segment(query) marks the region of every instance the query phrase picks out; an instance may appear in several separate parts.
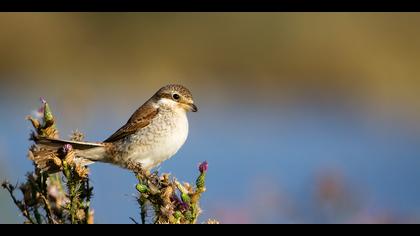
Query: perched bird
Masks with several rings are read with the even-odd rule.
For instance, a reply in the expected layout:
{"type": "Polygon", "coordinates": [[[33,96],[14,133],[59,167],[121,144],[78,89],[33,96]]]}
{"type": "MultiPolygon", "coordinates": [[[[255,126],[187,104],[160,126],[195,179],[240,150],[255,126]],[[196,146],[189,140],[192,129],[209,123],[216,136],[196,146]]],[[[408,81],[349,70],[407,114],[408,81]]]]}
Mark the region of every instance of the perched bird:
{"type": "Polygon", "coordinates": [[[171,84],[161,88],[148,100],[134,112],[125,125],[124,125],[103,142],[96,143],[90,142],[81,142],[49,138],[45,137],[38,137],[34,140],[39,147],[49,150],[56,150],[62,147],[66,144],[70,144],[75,152],[76,159],[85,165],[95,162],[101,162],[110,163],[121,167],[126,168],[129,163],[139,163],[145,169],[150,170],[171,157],[179,150],[186,140],[188,135],[188,126],[187,111],[197,112],[197,107],[194,103],[191,92],[185,87],[181,85],[171,84]]]}

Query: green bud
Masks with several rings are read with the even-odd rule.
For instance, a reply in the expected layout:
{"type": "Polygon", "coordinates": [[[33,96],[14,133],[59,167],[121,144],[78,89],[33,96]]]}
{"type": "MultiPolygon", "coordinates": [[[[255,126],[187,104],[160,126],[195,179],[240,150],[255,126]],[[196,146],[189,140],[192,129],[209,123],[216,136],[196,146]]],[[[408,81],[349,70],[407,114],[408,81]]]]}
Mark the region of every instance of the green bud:
{"type": "Polygon", "coordinates": [[[182,213],[179,211],[175,211],[174,216],[177,220],[178,219],[182,217],[182,213]]]}
{"type": "Polygon", "coordinates": [[[193,221],[193,215],[191,211],[186,211],[184,215],[186,220],[191,221],[189,222],[193,221]]]}
{"type": "Polygon", "coordinates": [[[196,187],[199,189],[203,189],[205,186],[205,181],[206,173],[204,172],[200,174],[196,181],[196,187]]]}
{"type": "Polygon", "coordinates": [[[148,192],[148,187],[145,185],[141,184],[137,184],[136,187],[137,191],[141,192],[139,193],[144,193],[148,192]]]}
{"type": "Polygon", "coordinates": [[[183,202],[189,204],[191,200],[188,194],[184,193],[182,193],[181,196],[183,202]]]}
{"type": "Polygon", "coordinates": [[[54,118],[52,114],[51,110],[48,104],[48,103],[45,102],[44,105],[44,121],[45,127],[48,127],[54,124],[54,118]]]}

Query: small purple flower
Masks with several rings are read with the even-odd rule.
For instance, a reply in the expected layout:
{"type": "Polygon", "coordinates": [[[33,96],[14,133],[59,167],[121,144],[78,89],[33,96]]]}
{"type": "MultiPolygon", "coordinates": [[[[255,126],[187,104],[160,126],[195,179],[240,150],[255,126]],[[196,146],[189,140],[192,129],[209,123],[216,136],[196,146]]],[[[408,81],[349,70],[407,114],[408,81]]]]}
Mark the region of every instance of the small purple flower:
{"type": "Polygon", "coordinates": [[[35,117],[39,119],[42,118],[43,118],[44,114],[45,107],[46,101],[43,97],[40,97],[40,102],[41,100],[42,106],[40,108],[35,111],[32,112],[32,113],[35,117]]]}
{"type": "Polygon", "coordinates": [[[46,101],[44,97],[40,97],[40,101],[44,104],[46,104],[46,101]]]}
{"type": "Polygon", "coordinates": [[[73,149],[71,144],[65,144],[63,147],[63,152],[66,154],[71,151],[73,150],[71,149],[73,149]]]}
{"type": "Polygon", "coordinates": [[[189,209],[189,205],[186,203],[182,201],[181,200],[180,208],[183,210],[188,210],[189,209]]]}
{"type": "Polygon", "coordinates": [[[42,118],[44,114],[45,107],[46,101],[43,97],[40,97],[40,100],[42,104],[42,106],[35,112],[34,113],[37,118],[42,118]]]}
{"type": "Polygon", "coordinates": [[[199,166],[199,171],[202,173],[207,172],[208,168],[208,164],[207,161],[202,162],[199,166]]]}
{"type": "Polygon", "coordinates": [[[189,209],[189,205],[183,201],[175,194],[171,196],[171,199],[175,204],[177,206],[182,210],[187,210],[189,209]]]}

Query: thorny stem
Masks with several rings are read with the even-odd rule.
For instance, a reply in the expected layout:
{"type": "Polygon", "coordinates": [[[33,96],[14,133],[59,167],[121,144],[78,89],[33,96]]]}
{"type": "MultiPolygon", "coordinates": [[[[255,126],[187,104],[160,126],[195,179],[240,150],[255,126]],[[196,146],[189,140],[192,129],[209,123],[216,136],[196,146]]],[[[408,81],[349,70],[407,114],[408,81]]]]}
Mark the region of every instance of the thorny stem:
{"type": "Polygon", "coordinates": [[[141,212],[141,214],[140,212],[142,224],[146,224],[147,211],[147,207],[146,204],[147,200],[143,197],[140,197],[139,201],[141,212]]]}
{"type": "Polygon", "coordinates": [[[47,198],[48,195],[47,190],[47,184],[48,174],[46,173],[40,173],[41,177],[40,179],[40,183],[39,183],[41,187],[40,191],[41,195],[41,199],[43,200],[44,205],[44,209],[47,215],[48,223],[51,224],[55,224],[56,222],[53,217],[52,211],[51,207],[47,198]]]}
{"type": "Polygon", "coordinates": [[[132,221],[133,221],[134,224],[139,224],[134,218],[130,217],[128,218],[132,221]]]}
{"type": "Polygon", "coordinates": [[[87,179],[86,182],[86,186],[85,186],[87,190],[86,203],[87,201],[85,208],[85,216],[86,222],[84,223],[88,223],[91,222],[90,216],[91,218],[90,211],[90,207],[91,193],[92,195],[90,186],[89,181],[89,179],[87,179]]]}
{"type": "Polygon", "coordinates": [[[37,224],[42,224],[42,221],[41,216],[39,212],[38,207],[35,206],[34,209],[34,213],[37,224]]]}
{"type": "Polygon", "coordinates": [[[12,199],[14,203],[19,209],[22,213],[25,218],[32,224],[35,224],[35,222],[31,217],[29,213],[27,207],[26,209],[26,205],[24,205],[19,201],[16,198],[13,193],[15,188],[13,186],[6,182],[5,181],[2,185],[2,187],[8,191],[10,196],[12,199]]]}
{"type": "Polygon", "coordinates": [[[52,210],[48,200],[47,199],[43,194],[41,197],[44,203],[44,208],[47,215],[48,223],[51,224],[57,224],[57,222],[53,219],[52,210]]]}
{"type": "Polygon", "coordinates": [[[71,224],[75,224],[77,223],[76,220],[77,209],[76,202],[77,201],[76,196],[77,196],[75,184],[73,183],[72,178],[70,167],[68,165],[64,160],[63,162],[64,174],[67,180],[67,186],[69,193],[69,199],[70,201],[68,209],[69,209],[70,213],[71,220],[71,224]]]}

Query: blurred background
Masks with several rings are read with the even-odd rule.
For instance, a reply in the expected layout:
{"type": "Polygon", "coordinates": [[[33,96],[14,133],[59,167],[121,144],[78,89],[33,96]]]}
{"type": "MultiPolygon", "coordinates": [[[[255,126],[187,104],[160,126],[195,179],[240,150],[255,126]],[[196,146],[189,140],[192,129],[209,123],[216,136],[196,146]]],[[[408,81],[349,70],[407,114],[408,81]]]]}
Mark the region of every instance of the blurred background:
{"type": "MultiPolygon", "coordinates": [[[[187,142],[175,156],[160,167],[160,172],[170,172],[180,180],[195,181],[198,163],[204,160],[209,162],[207,189],[202,201],[203,214],[201,220],[214,217],[223,223],[420,223],[420,96],[420,14],[313,13],[16,13],[0,13],[0,180],[8,178],[12,184],[25,179],[25,173],[32,170],[31,162],[26,157],[31,126],[24,116],[32,114],[40,106],[39,97],[46,97],[56,116],[61,137],[66,138],[76,129],[85,133],[87,141],[102,141],[126,122],[132,112],[162,86],[171,83],[182,83],[192,91],[200,112],[190,114],[190,133],[187,142]]],[[[138,218],[138,209],[135,199],[135,178],[130,172],[105,164],[91,165],[91,176],[95,194],[93,204],[96,223],[131,223],[130,217],[138,218]]],[[[24,221],[4,190],[0,190],[0,223],[19,223],[24,221]]]]}

